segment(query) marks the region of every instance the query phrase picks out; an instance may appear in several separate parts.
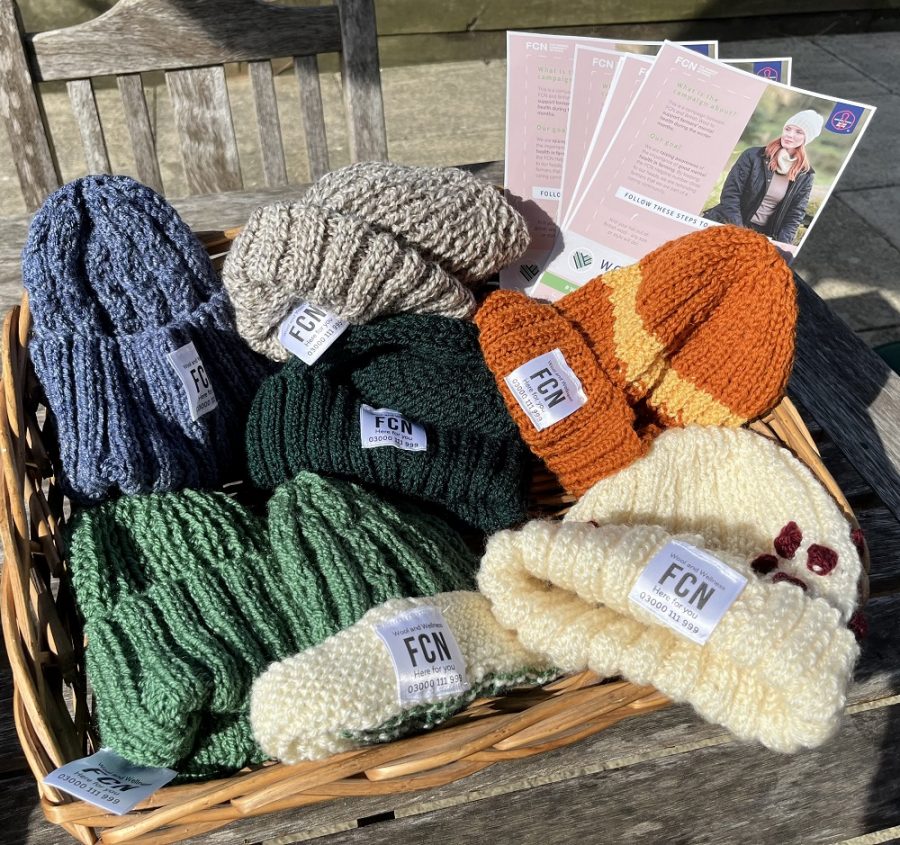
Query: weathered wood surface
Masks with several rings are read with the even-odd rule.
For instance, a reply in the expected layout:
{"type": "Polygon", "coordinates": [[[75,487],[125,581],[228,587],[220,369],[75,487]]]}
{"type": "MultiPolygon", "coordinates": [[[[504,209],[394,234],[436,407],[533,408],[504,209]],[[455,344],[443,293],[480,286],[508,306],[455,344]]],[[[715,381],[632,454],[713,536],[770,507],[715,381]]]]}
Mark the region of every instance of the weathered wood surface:
{"type": "Polygon", "coordinates": [[[15,139],[15,164],[27,209],[36,209],[45,197],[59,185],[58,169],[51,153],[39,105],[31,81],[26,58],[21,41],[16,8],[11,0],[0,0],[0,111],[0,115],[9,137],[15,139]]]}
{"type": "Polygon", "coordinates": [[[146,99],[140,74],[135,73],[117,76],[117,84],[123,104],[126,125],[130,138],[135,164],[136,173],[138,180],[160,193],[164,191],[156,150],[156,144],[150,121],[146,99]]]}
{"type": "Polygon", "coordinates": [[[697,845],[768,843],[807,845],[838,842],[869,830],[893,826],[900,822],[900,738],[898,705],[853,715],[833,742],[809,754],[783,758],[756,747],[741,747],[731,742],[711,744],[582,777],[482,799],[479,803],[458,805],[367,826],[350,835],[344,834],[320,838],[321,845],[343,842],[376,845],[412,842],[512,842],[539,845],[566,845],[579,841],[592,842],[691,843],[697,845]]]}
{"type": "Polygon", "coordinates": [[[302,122],[305,135],[309,170],[311,181],[315,181],[329,170],[329,166],[324,114],[317,60],[314,56],[294,56],[294,71],[298,84],[302,122]]]}
{"type": "Polygon", "coordinates": [[[238,152],[224,70],[220,65],[190,70],[169,71],[165,74],[173,109],[186,180],[192,193],[202,194],[240,190],[243,186],[238,152]]]}
{"type": "Polygon", "coordinates": [[[78,79],[66,83],[74,116],[80,132],[88,172],[93,174],[111,172],[107,148],[91,79],[78,79]]]}
{"type": "Polygon", "coordinates": [[[800,312],[797,336],[797,351],[788,392],[797,397],[828,433],[835,444],[893,514],[900,519],[900,378],[851,331],[807,284],[797,277],[800,312]]]}
{"type": "Polygon", "coordinates": [[[177,69],[232,62],[336,51],[341,49],[337,8],[328,5],[312,8],[277,6],[255,0],[123,0],[117,6],[99,17],[80,25],[35,35],[29,39],[34,55],[35,78],[39,81],[57,80],[158,70],[177,69]]]}
{"type": "Polygon", "coordinates": [[[269,188],[287,185],[287,175],[271,60],[264,60],[250,63],[249,74],[257,121],[258,135],[265,183],[269,188]]]}
{"type": "Polygon", "coordinates": [[[374,0],[338,0],[343,48],[341,55],[341,72],[351,160],[384,160],[388,157],[374,10],[374,0]]]}

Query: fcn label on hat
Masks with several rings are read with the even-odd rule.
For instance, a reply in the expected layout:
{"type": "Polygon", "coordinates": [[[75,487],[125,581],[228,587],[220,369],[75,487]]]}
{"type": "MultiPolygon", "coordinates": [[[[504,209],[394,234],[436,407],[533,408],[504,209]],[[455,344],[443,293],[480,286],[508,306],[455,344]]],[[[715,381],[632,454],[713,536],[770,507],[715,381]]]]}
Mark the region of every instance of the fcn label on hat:
{"type": "Polygon", "coordinates": [[[124,814],[175,777],[176,771],[166,768],[135,766],[116,754],[106,749],[102,749],[91,756],[70,762],[48,774],[44,779],[44,783],[117,815],[124,814]]]}
{"type": "Polygon", "coordinates": [[[458,644],[439,608],[427,606],[405,612],[386,622],[375,625],[375,630],[389,651],[396,675],[399,703],[437,700],[460,694],[471,688],[467,679],[465,662],[458,644]]]}
{"type": "Polygon", "coordinates": [[[583,406],[588,400],[580,381],[566,361],[559,348],[532,359],[503,378],[509,389],[537,430],[541,431],[566,418],[583,406]]]}
{"type": "Polygon", "coordinates": [[[304,301],[280,324],[278,337],[280,343],[293,354],[309,365],[315,363],[346,329],[350,323],[320,307],[304,301]]]}
{"type": "Polygon", "coordinates": [[[629,600],[655,616],[659,621],[696,643],[703,645],[747,584],[746,578],[704,550],[679,541],[669,541],[650,561],[629,593],[629,600]]]}
{"type": "Polygon", "coordinates": [[[360,409],[361,444],[363,448],[373,448],[389,446],[409,451],[427,451],[427,435],[423,426],[407,419],[396,411],[384,408],[379,409],[363,404],[360,409]]]}
{"type": "Polygon", "coordinates": [[[182,383],[188,402],[191,418],[195,421],[205,414],[217,408],[217,401],[205,367],[193,343],[190,342],[178,349],[168,353],[167,357],[182,383]]]}

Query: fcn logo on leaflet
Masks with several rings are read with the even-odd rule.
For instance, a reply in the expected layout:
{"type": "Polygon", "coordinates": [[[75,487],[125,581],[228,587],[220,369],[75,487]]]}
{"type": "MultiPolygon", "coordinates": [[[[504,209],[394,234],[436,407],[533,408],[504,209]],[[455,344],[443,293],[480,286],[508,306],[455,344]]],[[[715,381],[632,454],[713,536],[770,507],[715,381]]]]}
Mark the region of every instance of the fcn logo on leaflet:
{"type": "Polygon", "coordinates": [[[828,131],[835,134],[842,134],[847,135],[852,134],[857,126],[859,125],[863,115],[864,107],[847,103],[837,103],[834,107],[825,125],[828,131]]]}
{"type": "Polygon", "coordinates": [[[841,132],[845,132],[856,123],[856,118],[851,111],[844,110],[833,115],[831,119],[833,127],[841,132]]]}

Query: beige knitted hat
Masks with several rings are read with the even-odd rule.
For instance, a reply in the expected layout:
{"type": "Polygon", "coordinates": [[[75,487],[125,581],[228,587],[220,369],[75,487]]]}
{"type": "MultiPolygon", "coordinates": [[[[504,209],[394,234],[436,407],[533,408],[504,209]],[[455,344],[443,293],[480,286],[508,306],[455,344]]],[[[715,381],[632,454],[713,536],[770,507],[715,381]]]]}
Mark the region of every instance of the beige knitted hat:
{"type": "Polygon", "coordinates": [[[572,508],[565,519],[600,523],[649,524],[663,526],[669,533],[699,533],[706,548],[732,552],[748,559],[753,572],[767,581],[787,581],[836,607],[844,624],[848,623],[857,605],[857,589],[862,570],[860,556],[851,536],[851,526],[833,499],[805,465],[780,445],[747,429],[691,426],[664,432],[654,442],[648,454],[617,473],[596,483],[572,508]]]}
{"type": "Polygon", "coordinates": [[[449,592],[425,598],[394,599],[368,611],[357,623],[302,653],[271,665],[253,684],[250,713],[253,734],[267,755],[288,763],[318,759],[368,743],[388,741],[413,730],[435,727],[477,697],[498,694],[509,687],[548,682],[559,673],[547,661],[525,650],[511,632],[503,629],[492,615],[487,600],[476,592],[449,592]],[[400,701],[395,663],[376,628],[395,621],[399,629],[420,610],[439,609],[446,624],[439,648],[436,637],[427,635],[434,625],[432,614],[420,628],[399,634],[398,641],[411,632],[411,646],[419,660],[417,700],[400,701]],[[450,674],[428,671],[445,647],[449,653],[447,630],[457,644],[464,666],[453,666],[450,674]],[[427,632],[425,641],[416,636],[418,629],[427,632]],[[448,696],[440,691],[453,685],[448,696]]]}
{"type": "Polygon", "coordinates": [[[303,200],[362,218],[371,225],[396,237],[402,244],[412,247],[466,284],[477,284],[519,258],[527,248],[530,240],[525,220],[507,201],[501,191],[468,172],[455,168],[414,167],[383,162],[364,162],[348,166],[323,176],[309,190],[303,200]]]}
{"type": "MultiPolygon", "coordinates": [[[[730,550],[715,549],[716,565],[741,588],[702,644],[686,635],[681,623],[667,623],[672,606],[641,581],[675,540],[693,547],[697,555],[708,556],[702,536],[674,535],[659,525],[595,525],[590,523],[533,521],[519,531],[502,531],[490,538],[478,578],[479,589],[489,598],[500,625],[515,631],[522,646],[541,654],[567,672],[589,668],[604,676],[622,675],[637,684],[650,684],[675,701],[691,703],[702,717],[727,728],[742,740],[758,740],[771,749],[786,752],[819,745],[836,730],[858,649],[855,639],[836,608],[787,583],[774,583],[756,577],[748,557],[730,550]]],[[[678,484],[673,477],[656,479],[661,484],[678,484]]]]}
{"type": "Polygon", "coordinates": [[[409,312],[464,318],[474,313],[475,301],[470,291],[448,272],[385,232],[378,231],[360,218],[309,203],[295,201],[257,208],[227,255],[221,276],[234,306],[238,331],[253,349],[276,360],[286,360],[290,355],[278,340],[279,326],[300,303],[309,301],[352,323],[364,323],[381,316],[409,312]]]}

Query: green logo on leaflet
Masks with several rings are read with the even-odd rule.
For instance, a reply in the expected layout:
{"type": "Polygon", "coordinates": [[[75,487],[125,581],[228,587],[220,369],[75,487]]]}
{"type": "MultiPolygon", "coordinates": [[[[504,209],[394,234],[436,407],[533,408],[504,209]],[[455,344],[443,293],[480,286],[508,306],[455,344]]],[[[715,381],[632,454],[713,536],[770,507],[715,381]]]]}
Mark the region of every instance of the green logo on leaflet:
{"type": "Polygon", "coordinates": [[[533,264],[524,264],[520,266],[520,274],[524,277],[526,281],[532,281],[537,276],[539,269],[537,265],[533,264]]]}
{"type": "Polygon", "coordinates": [[[593,263],[593,256],[589,251],[583,250],[576,250],[571,257],[571,262],[575,270],[581,270],[587,267],[593,263]]]}

